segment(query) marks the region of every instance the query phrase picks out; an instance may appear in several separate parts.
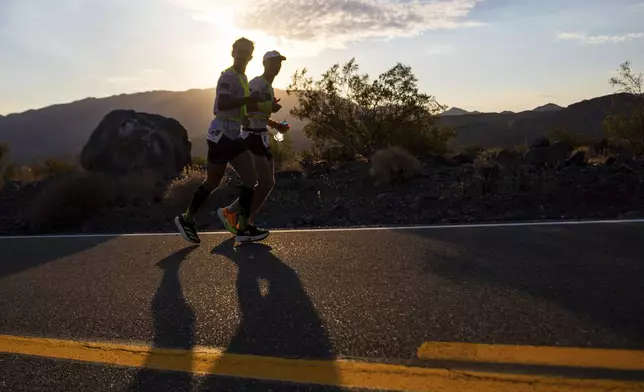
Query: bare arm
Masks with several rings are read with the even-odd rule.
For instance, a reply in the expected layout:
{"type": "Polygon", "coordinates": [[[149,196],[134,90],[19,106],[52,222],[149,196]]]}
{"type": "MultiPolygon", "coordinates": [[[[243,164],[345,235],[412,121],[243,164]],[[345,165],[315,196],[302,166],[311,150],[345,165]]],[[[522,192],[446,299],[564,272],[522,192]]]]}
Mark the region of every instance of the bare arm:
{"type": "Polygon", "coordinates": [[[290,125],[285,125],[281,123],[269,118],[267,121],[267,125],[278,130],[282,133],[284,133],[286,132],[290,129],[290,125]]]}

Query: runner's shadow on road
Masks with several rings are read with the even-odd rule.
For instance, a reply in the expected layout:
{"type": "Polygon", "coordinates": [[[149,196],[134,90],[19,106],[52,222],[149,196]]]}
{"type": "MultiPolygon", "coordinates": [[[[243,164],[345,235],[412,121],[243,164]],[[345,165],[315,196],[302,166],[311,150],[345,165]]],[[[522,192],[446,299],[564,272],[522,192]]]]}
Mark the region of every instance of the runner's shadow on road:
{"type": "MultiPolygon", "coordinates": [[[[155,334],[153,348],[169,348],[186,350],[191,351],[195,344],[196,315],[184,297],[179,274],[180,265],[185,259],[198,246],[190,246],[175,252],[155,265],[163,271],[162,279],[151,304],[151,309],[154,319],[155,334]]],[[[193,377],[189,372],[164,372],[147,368],[155,366],[153,358],[149,357],[144,366],[137,374],[127,390],[132,391],[152,392],[163,391],[188,391],[192,390],[193,377]]],[[[190,370],[192,365],[192,356],[188,355],[179,359],[173,363],[174,367],[190,370]]]]}
{"type": "MultiPolygon", "coordinates": [[[[241,321],[222,358],[212,369],[213,376],[206,379],[202,386],[201,391],[254,391],[277,390],[282,391],[317,390],[317,387],[291,384],[228,378],[219,376],[224,368],[234,362],[233,354],[239,354],[296,359],[314,359],[326,361],[315,370],[316,375],[329,384],[337,383],[339,378],[335,368],[331,361],[335,358],[332,345],[324,325],[307,294],[297,273],[274,254],[271,247],[259,243],[247,244],[234,248],[232,239],[224,242],[215,248],[211,253],[225,256],[237,265],[236,287],[241,315],[241,321]]],[[[337,387],[325,386],[319,390],[330,391],[340,391],[337,387]]]]}

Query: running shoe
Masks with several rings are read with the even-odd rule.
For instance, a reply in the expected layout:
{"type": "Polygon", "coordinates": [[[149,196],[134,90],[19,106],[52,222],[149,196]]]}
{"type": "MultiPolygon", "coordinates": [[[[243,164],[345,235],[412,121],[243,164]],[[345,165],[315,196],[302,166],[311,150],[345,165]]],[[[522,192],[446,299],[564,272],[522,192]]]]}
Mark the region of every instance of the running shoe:
{"type": "Polygon", "coordinates": [[[185,219],[183,215],[178,215],[180,216],[175,217],[174,222],[184,239],[190,242],[198,244],[201,242],[199,237],[197,233],[197,229],[195,221],[189,221],[185,219]]]}
{"type": "Polygon", "coordinates": [[[242,242],[249,242],[260,241],[266,238],[270,234],[268,230],[262,229],[255,226],[248,224],[244,230],[238,230],[236,236],[236,241],[241,243],[242,242]]]}
{"type": "Polygon", "coordinates": [[[237,228],[238,224],[237,219],[237,214],[229,209],[224,207],[217,210],[217,215],[224,225],[227,231],[233,234],[237,234],[237,228]]]}

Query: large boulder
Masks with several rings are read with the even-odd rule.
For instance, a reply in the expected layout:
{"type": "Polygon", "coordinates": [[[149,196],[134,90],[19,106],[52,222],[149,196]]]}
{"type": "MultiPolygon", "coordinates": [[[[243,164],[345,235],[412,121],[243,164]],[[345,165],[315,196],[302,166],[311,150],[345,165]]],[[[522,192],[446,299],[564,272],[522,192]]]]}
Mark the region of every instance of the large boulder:
{"type": "Polygon", "coordinates": [[[163,175],[172,176],[181,172],[183,168],[191,163],[191,144],[186,130],[177,120],[159,115],[137,112],[133,110],[114,110],[106,115],[92,134],[81,152],[81,166],[86,170],[114,174],[124,174],[135,171],[152,170],[163,175]]]}

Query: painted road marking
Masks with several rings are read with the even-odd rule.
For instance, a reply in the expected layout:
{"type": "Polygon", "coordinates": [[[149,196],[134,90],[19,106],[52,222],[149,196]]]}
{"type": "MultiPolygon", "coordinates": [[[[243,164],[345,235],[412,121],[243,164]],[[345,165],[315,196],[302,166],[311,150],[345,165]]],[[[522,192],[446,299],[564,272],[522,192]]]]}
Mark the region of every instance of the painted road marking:
{"type": "Polygon", "coordinates": [[[606,369],[644,371],[644,350],[605,349],[593,348],[569,347],[535,346],[477,344],[454,342],[426,342],[418,349],[418,358],[422,360],[435,360],[510,364],[548,366],[555,366],[589,368],[601,368],[606,369]]]}
{"type": "MultiPolygon", "coordinates": [[[[372,231],[393,231],[416,230],[447,229],[493,228],[512,227],[566,226],[573,225],[602,225],[625,224],[639,224],[644,223],[644,219],[626,219],[624,220],[576,220],[519,222],[466,224],[428,225],[404,226],[377,226],[333,228],[289,229],[279,229],[271,230],[271,233],[310,233],[333,232],[372,231]]],[[[90,234],[71,234],[49,235],[32,235],[0,236],[0,240],[19,239],[91,238],[135,237],[168,236],[180,236],[179,232],[160,232],[156,233],[90,234]]],[[[200,232],[199,236],[210,235],[229,235],[229,232],[223,230],[219,231],[200,232]]]]}
{"type": "Polygon", "coordinates": [[[0,335],[0,352],[130,367],[143,367],[160,370],[183,371],[204,375],[209,374],[276,381],[326,385],[351,388],[382,389],[394,391],[425,391],[492,392],[509,390],[521,392],[606,391],[644,391],[644,382],[589,379],[591,380],[546,376],[519,375],[473,371],[459,371],[345,360],[316,360],[288,359],[224,353],[223,350],[197,346],[193,350],[165,349],[111,342],[88,342],[31,337],[0,335]]]}

